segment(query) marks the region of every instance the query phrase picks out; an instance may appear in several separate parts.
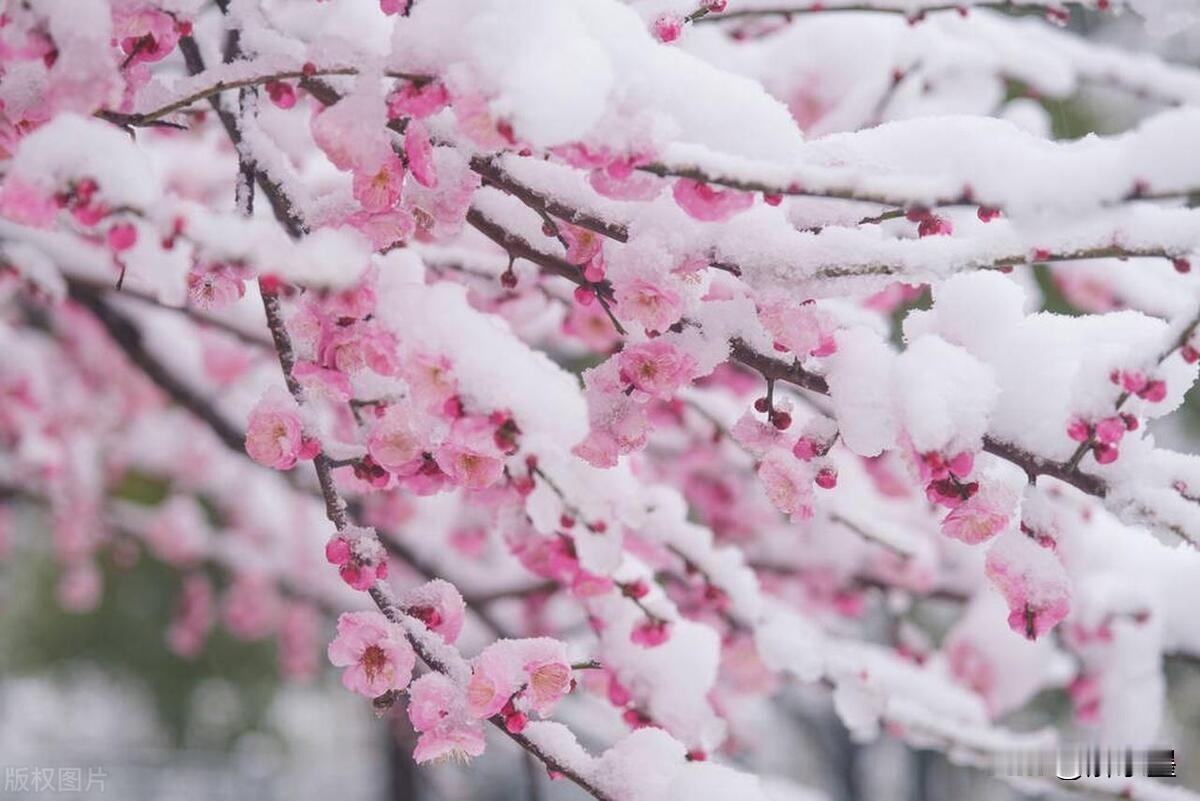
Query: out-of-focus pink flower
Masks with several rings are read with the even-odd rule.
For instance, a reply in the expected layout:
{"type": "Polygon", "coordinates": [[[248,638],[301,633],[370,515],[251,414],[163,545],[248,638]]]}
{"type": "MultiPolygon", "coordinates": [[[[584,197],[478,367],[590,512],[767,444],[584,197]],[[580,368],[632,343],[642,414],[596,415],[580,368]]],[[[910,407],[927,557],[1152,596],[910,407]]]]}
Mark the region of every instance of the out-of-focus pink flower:
{"type": "Polygon", "coordinates": [[[376,169],[369,172],[355,172],[353,180],[353,195],[367,212],[384,212],[395,206],[400,199],[405,171],[404,163],[395,154],[389,154],[376,169]]]}
{"type": "Polygon", "coordinates": [[[337,635],[328,648],[328,657],[333,665],[345,668],[342,675],[342,684],[351,691],[372,699],[390,691],[400,691],[409,685],[416,659],[411,646],[399,630],[378,612],[363,611],[340,614],[337,625],[337,635]]]}
{"type": "Polygon", "coordinates": [[[649,618],[634,625],[630,635],[630,640],[636,644],[648,648],[653,648],[663,644],[670,638],[671,628],[670,622],[662,619],[654,618],[649,618]]]}

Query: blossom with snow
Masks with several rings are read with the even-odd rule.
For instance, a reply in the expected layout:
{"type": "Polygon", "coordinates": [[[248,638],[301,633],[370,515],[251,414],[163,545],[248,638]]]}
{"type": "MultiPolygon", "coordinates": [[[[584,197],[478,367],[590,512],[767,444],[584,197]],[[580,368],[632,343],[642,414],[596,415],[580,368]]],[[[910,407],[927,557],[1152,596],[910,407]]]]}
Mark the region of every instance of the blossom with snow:
{"type": "Polygon", "coordinates": [[[337,635],[328,648],[328,656],[333,665],[343,668],[342,684],[349,690],[369,698],[375,698],[388,692],[403,690],[410,683],[415,662],[413,650],[397,627],[376,611],[341,613],[337,623],[337,635]]]}

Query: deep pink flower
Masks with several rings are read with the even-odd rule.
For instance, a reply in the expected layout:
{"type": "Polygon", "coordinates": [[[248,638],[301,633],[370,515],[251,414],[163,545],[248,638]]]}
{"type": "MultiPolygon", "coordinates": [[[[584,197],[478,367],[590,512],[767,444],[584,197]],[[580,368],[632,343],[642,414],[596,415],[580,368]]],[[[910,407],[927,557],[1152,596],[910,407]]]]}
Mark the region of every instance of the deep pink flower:
{"type": "Polygon", "coordinates": [[[415,663],[415,656],[411,646],[403,634],[380,613],[372,611],[341,613],[337,625],[337,635],[328,648],[328,657],[333,665],[346,668],[342,675],[342,683],[348,690],[373,699],[389,691],[400,691],[409,685],[415,663]]]}
{"type": "Polygon", "coordinates": [[[751,207],[754,201],[754,194],[732,190],[718,190],[705,183],[686,178],[680,178],[674,183],[673,192],[676,202],[692,217],[698,220],[708,222],[722,222],[751,207]]]}

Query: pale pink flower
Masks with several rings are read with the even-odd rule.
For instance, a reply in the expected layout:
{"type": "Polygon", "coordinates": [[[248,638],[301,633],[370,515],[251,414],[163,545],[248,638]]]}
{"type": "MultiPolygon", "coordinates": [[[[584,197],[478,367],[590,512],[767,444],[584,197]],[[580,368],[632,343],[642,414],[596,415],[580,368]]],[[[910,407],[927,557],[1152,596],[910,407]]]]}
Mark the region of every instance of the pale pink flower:
{"type": "Polygon", "coordinates": [[[804,518],[810,517],[813,497],[812,486],[812,468],[796,459],[784,450],[772,450],[762,461],[757,472],[759,478],[769,499],[783,513],[804,518]]]}
{"type": "Polygon", "coordinates": [[[650,342],[628,346],[617,357],[621,382],[651,396],[668,400],[676,390],[691,380],[697,368],[693,357],[660,338],[650,342]]]}
{"type": "Polygon", "coordinates": [[[722,222],[751,207],[754,201],[754,194],[733,190],[718,190],[705,183],[686,178],[679,178],[673,186],[673,195],[679,206],[692,217],[698,220],[708,222],[722,222]]]}
{"type": "Polygon", "coordinates": [[[222,263],[214,263],[203,267],[198,267],[189,272],[187,279],[189,301],[195,307],[206,310],[218,310],[233,305],[245,295],[245,271],[233,265],[222,263]]]}
{"type": "Polygon", "coordinates": [[[346,373],[336,370],[322,367],[310,361],[298,361],[293,368],[293,375],[306,391],[321,396],[340,402],[347,402],[352,396],[352,390],[349,377],[346,373]]]}
{"type": "Polygon", "coordinates": [[[399,208],[391,208],[384,211],[374,213],[363,210],[358,211],[346,218],[345,224],[355,228],[366,236],[375,250],[383,250],[399,242],[407,241],[416,230],[416,224],[412,215],[409,211],[399,208]]]}
{"type": "Polygon", "coordinates": [[[29,183],[23,181],[19,178],[9,176],[0,187],[0,215],[19,223],[33,227],[47,227],[55,220],[59,208],[50,194],[29,183]]]}
{"type": "Polygon", "coordinates": [[[380,613],[371,610],[340,614],[337,624],[337,635],[328,648],[328,657],[333,665],[346,668],[342,675],[342,683],[346,688],[367,698],[375,698],[389,691],[400,691],[409,685],[415,663],[415,656],[411,646],[403,634],[380,613]]]}
{"type": "Polygon", "coordinates": [[[503,473],[504,456],[494,442],[494,428],[486,418],[464,417],[455,422],[448,438],[434,451],[434,457],[439,467],[456,484],[464,488],[474,490],[485,489],[499,480],[503,473]]]}
{"type": "Polygon", "coordinates": [[[437,634],[448,644],[454,644],[464,624],[465,604],[460,592],[450,583],[441,579],[433,580],[405,592],[400,599],[400,607],[409,615],[420,619],[429,629],[437,634]]]}
{"type": "Polygon", "coordinates": [[[401,197],[405,169],[404,164],[397,155],[389,153],[378,167],[368,172],[355,172],[353,180],[353,195],[367,212],[384,212],[395,206],[401,197]]]}
{"type": "Polygon", "coordinates": [[[986,485],[969,499],[951,510],[941,522],[941,530],[943,534],[969,544],[984,542],[1000,532],[1008,525],[1016,508],[1017,497],[1008,487],[1001,485],[986,485]]]}
{"type": "Polygon", "coordinates": [[[996,667],[986,654],[969,639],[962,636],[952,636],[946,647],[947,664],[951,674],[958,683],[970,689],[986,700],[990,709],[994,703],[994,696],[997,682],[996,667]]]}
{"type": "Polygon", "coordinates": [[[759,318],[778,345],[802,358],[808,356],[821,347],[823,339],[832,335],[834,325],[828,314],[820,309],[812,302],[774,301],[760,305],[759,318]]]}
{"type": "Polygon", "coordinates": [[[431,672],[420,677],[411,684],[407,713],[414,729],[419,734],[413,757],[418,764],[446,757],[463,758],[479,756],[484,752],[485,742],[482,721],[469,713],[464,689],[442,673],[431,672]]]}
{"type": "Polygon", "coordinates": [[[253,460],[263,465],[277,469],[286,470],[294,466],[298,460],[313,457],[316,452],[315,447],[305,442],[299,409],[292,398],[278,390],[267,392],[250,413],[248,423],[245,443],[247,452],[253,460]]]}
{"type": "Polygon", "coordinates": [[[585,265],[602,252],[602,236],[591,230],[560,221],[557,225],[559,231],[567,242],[566,260],[575,265],[585,265]]]}
{"type": "Polygon", "coordinates": [[[222,617],[225,627],[237,638],[248,641],[260,640],[275,631],[282,611],[282,604],[275,583],[268,577],[253,573],[244,572],[237,575],[225,593],[222,603],[222,617]]]}
{"type": "Polygon", "coordinates": [[[419,184],[428,188],[435,188],[438,183],[436,168],[433,159],[433,151],[428,132],[424,124],[413,119],[407,126],[404,137],[404,151],[414,178],[419,184]]]}
{"type": "Polygon", "coordinates": [[[397,405],[389,406],[381,418],[376,420],[367,443],[368,451],[375,462],[389,471],[401,476],[411,475],[420,469],[426,447],[423,436],[418,429],[412,416],[404,407],[397,405]]]}
{"type": "Polygon", "coordinates": [[[485,648],[477,660],[467,687],[467,701],[471,713],[477,717],[488,717],[500,713],[514,695],[521,693],[533,711],[545,715],[570,688],[570,666],[566,657],[566,645],[549,637],[517,640],[501,640],[485,648]]]}
{"type": "Polygon", "coordinates": [[[679,293],[667,286],[654,284],[644,279],[638,278],[628,282],[620,282],[615,285],[615,298],[618,312],[622,318],[639,323],[649,331],[664,332],[683,315],[683,301],[679,293]]]}

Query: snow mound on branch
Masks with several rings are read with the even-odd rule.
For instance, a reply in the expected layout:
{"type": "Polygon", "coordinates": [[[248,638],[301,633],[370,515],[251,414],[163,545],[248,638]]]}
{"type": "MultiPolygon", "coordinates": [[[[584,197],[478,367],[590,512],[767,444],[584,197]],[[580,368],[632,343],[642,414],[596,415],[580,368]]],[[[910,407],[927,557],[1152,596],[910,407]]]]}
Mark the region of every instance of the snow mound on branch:
{"type": "Polygon", "coordinates": [[[491,98],[493,112],[510,120],[517,136],[539,146],[551,146],[594,136],[619,149],[631,143],[613,139],[649,129],[653,138],[700,144],[718,151],[773,160],[793,160],[798,156],[803,137],[784,106],[767,94],[756,82],[722,71],[681,50],[657,43],[634,11],[613,0],[461,0],[457,2],[417,3],[411,17],[396,24],[393,58],[402,68],[450,75],[448,82],[459,91],[479,90],[491,98]],[[597,128],[605,120],[619,117],[623,124],[597,128]]]}

